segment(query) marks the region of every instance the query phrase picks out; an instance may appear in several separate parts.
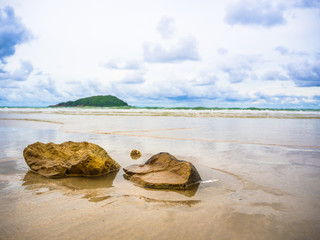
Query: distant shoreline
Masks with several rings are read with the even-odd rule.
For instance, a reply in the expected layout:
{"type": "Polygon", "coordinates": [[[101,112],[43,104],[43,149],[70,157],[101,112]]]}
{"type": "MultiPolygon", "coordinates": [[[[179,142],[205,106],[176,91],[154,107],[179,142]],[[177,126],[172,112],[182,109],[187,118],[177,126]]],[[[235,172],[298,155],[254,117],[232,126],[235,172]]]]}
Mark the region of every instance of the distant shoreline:
{"type": "Polygon", "coordinates": [[[36,109],[43,109],[52,108],[59,109],[63,108],[74,109],[136,109],[157,110],[242,110],[263,111],[312,111],[319,112],[320,108],[265,108],[247,107],[243,108],[237,107],[148,107],[126,106],[105,107],[87,106],[54,106],[56,107],[50,106],[45,106],[41,107],[37,106],[0,106],[0,109],[6,109],[4,108],[12,109],[16,108],[23,109],[29,108],[36,109]]]}

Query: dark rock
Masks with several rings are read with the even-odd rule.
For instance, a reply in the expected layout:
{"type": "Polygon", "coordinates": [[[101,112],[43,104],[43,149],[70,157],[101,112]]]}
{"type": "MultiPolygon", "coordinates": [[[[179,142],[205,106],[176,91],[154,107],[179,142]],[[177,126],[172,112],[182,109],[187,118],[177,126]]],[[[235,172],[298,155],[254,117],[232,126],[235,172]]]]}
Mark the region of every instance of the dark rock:
{"type": "Polygon", "coordinates": [[[125,173],[127,174],[127,178],[141,186],[150,188],[169,189],[187,189],[202,180],[198,172],[192,163],[186,161],[178,160],[172,155],[168,153],[160,153],[151,157],[145,164],[141,165],[136,164],[124,168],[125,173]]]}
{"type": "Polygon", "coordinates": [[[85,142],[72,142],[71,141],[58,144],[50,143],[46,144],[38,142],[28,146],[24,149],[23,154],[26,162],[31,169],[41,175],[48,177],[52,177],[56,178],[68,176],[98,176],[107,174],[111,172],[119,170],[120,165],[109,156],[105,150],[96,144],[85,142]]]}

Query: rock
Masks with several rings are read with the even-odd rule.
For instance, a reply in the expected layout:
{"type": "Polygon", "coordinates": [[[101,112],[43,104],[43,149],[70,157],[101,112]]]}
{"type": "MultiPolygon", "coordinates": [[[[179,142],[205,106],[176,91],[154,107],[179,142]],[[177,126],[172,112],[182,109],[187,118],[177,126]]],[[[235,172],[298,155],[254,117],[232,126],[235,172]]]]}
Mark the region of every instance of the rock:
{"type": "Polygon", "coordinates": [[[50,143],[46,144],[37,142],[26,147],[23,152],[23,155],[28,166],[35,172],[43,176],[56,178],[68,176],[98,176],[107,174],[111,172],[119,170],[120,166],[117,162],[110,157],[105,150],[96,144],[85,142],[72,142],[70,141],[59,144],[50,143]]]}
{"type": "Polygon", "coordinates": [[[151,157],[145,164],[139,165],[137,164],[126,167],[124,170],[127,175],[125,177],[136,183],[141,186],[150,188],[167,189],[188,189],[194,184],[198,183],[201,179],[200,175],[192,163],[186,161],[178,160],[172,155],[168,153],[160,153],[151,157]]]}
{"type": "Polygon", "coordinates": [[[135,160],[140,158],[142,155],[140,151],[135,149],[133,149],[130,154],[131,158],[135,160]]]}

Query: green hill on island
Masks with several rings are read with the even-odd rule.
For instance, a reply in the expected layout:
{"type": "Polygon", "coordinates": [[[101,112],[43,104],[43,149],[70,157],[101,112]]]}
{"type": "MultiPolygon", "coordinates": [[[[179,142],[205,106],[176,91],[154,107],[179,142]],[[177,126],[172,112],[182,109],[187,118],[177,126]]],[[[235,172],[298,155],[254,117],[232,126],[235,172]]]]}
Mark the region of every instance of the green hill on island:
{"type": "Polygon", "coordinates": [[[128,104],[120,99],[116,97],[111,95],[106,95],[108,96],[95,96],[84,98],[79,99],[74,101],[71,101],[63,102],[49,107],[81,107],[85,106],[100,107],[113,107],[124,106],[128,106],[128,104]]]}

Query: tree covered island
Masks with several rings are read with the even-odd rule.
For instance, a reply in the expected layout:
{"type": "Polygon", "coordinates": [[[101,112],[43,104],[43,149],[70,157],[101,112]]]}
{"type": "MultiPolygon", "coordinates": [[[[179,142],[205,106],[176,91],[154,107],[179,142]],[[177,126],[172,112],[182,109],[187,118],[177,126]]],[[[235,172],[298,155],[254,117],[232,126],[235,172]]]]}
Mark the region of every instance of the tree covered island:
{"type": "Polygon", "coordinates": [[[49,106],[52,107],[81,107],[85,106],[96,107],[113,107],[124,106],[128,106],[128,104],[120,99],[114,96],[110,95],[105,95],[107,96],[95,96],[84,98],[79,99],[74,101],[70,101],[59,103],[55,105],[49,106]]]}

